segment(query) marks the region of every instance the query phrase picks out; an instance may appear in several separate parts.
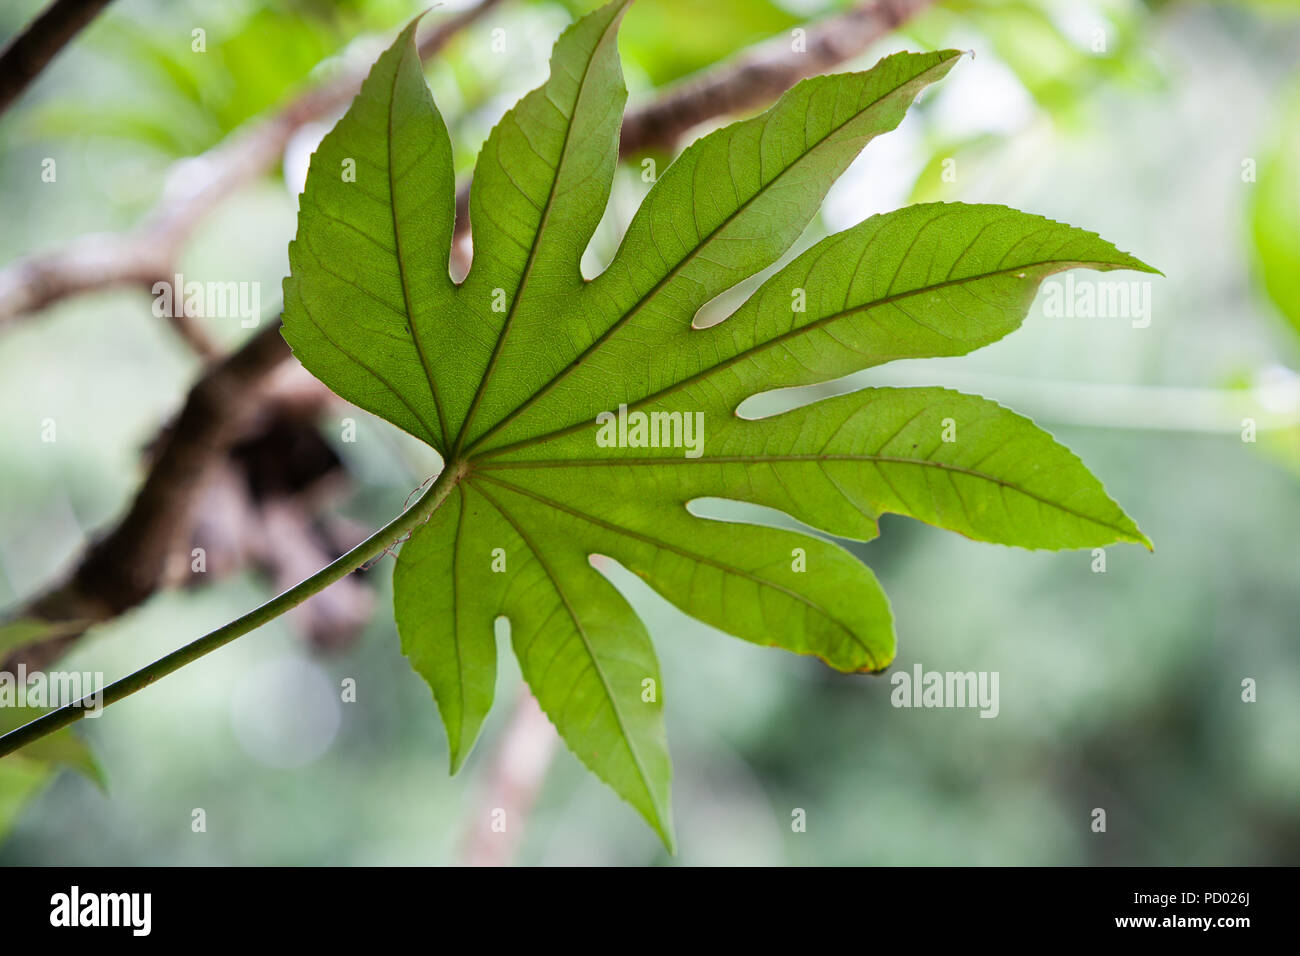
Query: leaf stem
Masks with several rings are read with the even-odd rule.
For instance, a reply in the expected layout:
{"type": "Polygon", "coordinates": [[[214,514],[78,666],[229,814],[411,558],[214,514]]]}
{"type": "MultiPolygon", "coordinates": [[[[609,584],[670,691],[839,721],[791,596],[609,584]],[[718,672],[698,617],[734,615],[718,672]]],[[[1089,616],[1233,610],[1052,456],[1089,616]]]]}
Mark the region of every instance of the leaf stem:
{"type": "Polygon", "coordinates": [[[84,717],[89,709],[108,706],[148,686],[163,677],[275,619],[382,554],[401,538],[426,521],[445,500],[466,472],[465,462],[446,466],[431,487],[414,505],[360,544],[314,574],[255,609],[96,692],[44,714],[0,737],[0,757],[5,756],[84,717]]]}

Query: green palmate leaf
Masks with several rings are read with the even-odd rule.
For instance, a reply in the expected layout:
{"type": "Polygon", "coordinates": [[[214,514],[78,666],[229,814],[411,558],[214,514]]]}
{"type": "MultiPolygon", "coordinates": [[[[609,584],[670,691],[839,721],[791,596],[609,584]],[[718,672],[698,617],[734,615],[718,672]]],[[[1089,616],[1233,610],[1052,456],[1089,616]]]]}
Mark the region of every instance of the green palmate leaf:
{"type": "Polygon", "coordinates": [[[430,685],[448,731],[453,771],[464,761],[492,704],[496,671],[494,620],[505,617],[525,679],[571,749],[672,843],[660,672],[646,631],[624,599],[591,564],[593,554],[615,559],[688,614],[744,639],[815,656],[841,671],[881,671],[894,657],[895,641],[890,604],[870,570],[837,545],[805,533],[694,516],[692,500],[723,497],[771,507],[837,537],[872,539],[881,513],[899,513],[988,542],[1053,549],[1148,541],[1076,457],[1029,421],[985,399],[938,389],[865,389],[762,419],[739,417],[740,403],[762,390],[822,382],[895,359],[965,354],[1017,328],[1044,277],[1070,268],[1153,270],[1091,233],[1003,207],[933,204],[875,217],[822,241],[778,270],[724,322],[698,329],[693,322],[705,303],[778,261],[816,213],[830,185],[873,137],[895,127],[918,92],[950,71],[959,53],[894,54],[867,72],[818,77],[797,85],[765,113],[710,134],[689,147],[651,188],[608,269],[588,282],[578,265],[609,197],[625,94],[614,39],[627,2],[614,2],[579,21],[558,39],[547,84],[525,97],[495,128],[478,159],[472,196],[473,266],[459,286],[447,277],[454,204],[447,134],[421,78],[409,28],[378,62],[350,111],[321,144],[307,179],[285,292],[285,335],[303,363],[339,393],[443,452],[452,491],[403,547],[395,573],[396,618],[405,654],[430,685]]]}

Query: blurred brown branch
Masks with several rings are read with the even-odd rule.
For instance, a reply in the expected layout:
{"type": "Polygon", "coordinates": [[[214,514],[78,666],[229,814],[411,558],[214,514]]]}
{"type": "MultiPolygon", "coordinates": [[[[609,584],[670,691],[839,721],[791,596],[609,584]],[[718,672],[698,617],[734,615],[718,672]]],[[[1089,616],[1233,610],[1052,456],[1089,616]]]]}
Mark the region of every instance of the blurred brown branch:
{"type": "Polygon", "coordinates": [[[188,536],[195,504],[219,463],[265,404],[264,385],[289,352],[276,321],[254,336],[240,349],[209,369],[194,385],[179,415],[163,434],[147,476],[125,516],[107,535],[89,547],[67,579],[8,614],[9,619],[61,624],[56,638],[38,643],[5,664],[6,671],[18,659],[33,667],[45,666],[87,628],[133,608],[154,592],[164,578],[167,562],[188,536]]]}
{"type": "Polygon", "coordinates": [[[60,51],[112,1],[110,0],[56,0],[0,51],[0,114],[3,114],[60,51]]]}
{"type": "MultiPolygon", "coordinates": [[[[0,670],[12,671],[19,662],[34,670],[46,667],[91,626],[125,613],[165,586],[190,586],[252,565],[280,591],[298,582],[364,539],[366,530],[318,515],[348,485],[342,465],[317,430],[318,418],[337,399],[299,366],[283,362],[290,355],[276,320],[254,335],[243,347],[210,367],[193,387],[178,416],[162,430],[149,451],[149,473],[124,517],[104,537],[91,544],[65,579],[5,615],[6,619],[49,626],[48,633],[0,661],[0,670]],[[203,574],[192,568],[193,548],[202,548],[203,574]]],[[[318,648],[332,649],[344,644],[369,621],[371,593],[353,577],[297,607],[288,619],[318,648]]]]}
{"type": "Polygon", "coordinates": [[[826,71],[866,51],[873,44],[921,12],[933,0],[877,0],[860,4],[808,26],[801,51],[795,49],[791,36],[778,37],[743,53],[737,58],[692,78],[658,99],[628,114],[622,129],[621,151],[625,155],[647,148],[672,146],[691,128],[716,117],[758,108],[779,97],[797,81],[826,71]]]}
{"type": "Polygon", "coordinates": [[[527,687],[522,685],[508,724],[492,748],[484,792],[474,804],[475,810],[469,817],[460,852],[460,862],[467,866],[506,866],[514,862],[523,837],[526,822],[544,782],[559,741],[555,729],[527,687]]]}

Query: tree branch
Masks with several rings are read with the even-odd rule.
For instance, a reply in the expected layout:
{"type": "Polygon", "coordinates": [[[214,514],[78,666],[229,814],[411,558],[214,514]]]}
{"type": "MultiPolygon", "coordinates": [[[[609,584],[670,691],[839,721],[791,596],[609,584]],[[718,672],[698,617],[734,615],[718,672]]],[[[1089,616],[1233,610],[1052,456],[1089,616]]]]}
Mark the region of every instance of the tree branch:
{"type": "Polygon", "coordinates": [[[467,866],[507,866],[514,860],[522,841],[526,822],[546,777],[559,741],[558,735],[527,686],[523,684],[508,724],[494,746],[484,794],[474,805],[474,812],[466,828],[460,853],[460,862],[467,866]]]}
{"type": "Polygon", "coordinates": [[[790,36],[782,36],[745,52],[738,58],[684,82],[681,86],[642,108],[630,112],[622,131],[621,151],[625,155],[655,146],[670,146],[693,127],[718,116],[750,110],[774,100],[800,80],[828,70],[866,51],[870,46],[921,12],[933,0],[877,0],[860,4],[807,27],[803,53],[795,50],[790,36]]]}
{"type": "Polygon", "coordinates": [[[50,62],[111,0],[56,0],[0,52],[0,114],[4,113],[50,62]]]}
{"type": "Polygon", "coordinates": [[[149,473],[125,516],[109,534],[89,547],[67,579],[6,616],[12,621],[33,621],[55,625],[53,638],[36,643],[4,662],[7,671],[20,661],[32,668],[44,667],[91,626],[117,616],[138,605],[156,590],[165,574],[169,558],[192,531],[194,506],[212,475],[265,401],[263,389],[270,375],[290,353],[277,320],[260,330],[241,348],[213,366],[194,384],[178,417],[165,434],[149,473]]]}

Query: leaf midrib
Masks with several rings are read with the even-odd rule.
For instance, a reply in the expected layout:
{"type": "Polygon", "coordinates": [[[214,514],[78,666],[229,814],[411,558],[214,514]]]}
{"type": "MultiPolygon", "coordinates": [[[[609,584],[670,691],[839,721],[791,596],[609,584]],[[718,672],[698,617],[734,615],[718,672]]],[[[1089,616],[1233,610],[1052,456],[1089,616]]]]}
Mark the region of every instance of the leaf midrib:
{"type": "Polygon", "coordinates": [[[451,558],[452,624],[454,637],[453,641],[457,671],[457,692],[460,703],[457,733],[458,738],[452,748],[452,757],[453,765],[458,765],[465,759],[466,753],[464,747],[466,701],[465,686],[465,672],[462,648],[460,593],[461,576],[459,566],[461,552],[460,547],[461,536],[465,520],[466,496],[463,490],[457,497],[458,512],[456,529],[453,539],[453,549],[451,558]]]}
{"type": "Polygon", "coordinates": [[[488,470],[541,468],[640,466],[710,464],[757,464],[844,461],[907,465],[938,468],[944,471],[976,478],[1019,493],[1046,506],[1096,526],[1120,533],[1125,539],[1135,540],[1130,530],[1075,510],[1030,491],[1019,485],[976,470],[927,459],[902,458],[893,456],[828,453],[824,454],[790,455],[718,456],[690,459],[682,457],[600,459],[555,459],[520,462],[477,463],[474,470],[486,479],[488,470]]]}
{"type": "MultiPolygon", "coordinates": [[[[408,44],[394,69],[390,90],[387,113],[386,167],[389,187],[390,209],[395,241],[395,253],[398,263],[405,308],[412,340],[420,359],[440,426],[440,436],[444,449],[449,439],[446,421],[435,383],[435,378],[420,332],[410,293],[403,235],[398,215],[396,194],[397,186],[394,176],[393,144],[394,140],[394,117],[398,79],[414,45],[408,44]]],[[[423,160],[423,155],[415,161],[423,160]]]]}

